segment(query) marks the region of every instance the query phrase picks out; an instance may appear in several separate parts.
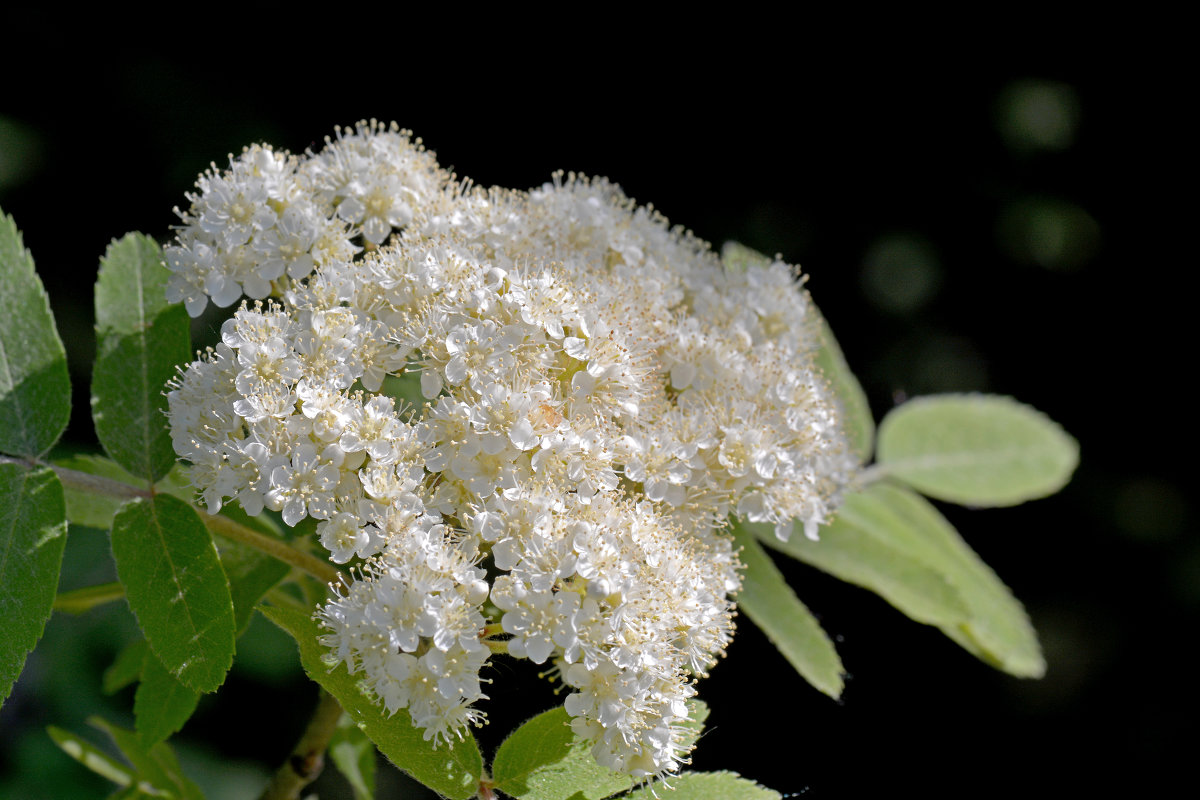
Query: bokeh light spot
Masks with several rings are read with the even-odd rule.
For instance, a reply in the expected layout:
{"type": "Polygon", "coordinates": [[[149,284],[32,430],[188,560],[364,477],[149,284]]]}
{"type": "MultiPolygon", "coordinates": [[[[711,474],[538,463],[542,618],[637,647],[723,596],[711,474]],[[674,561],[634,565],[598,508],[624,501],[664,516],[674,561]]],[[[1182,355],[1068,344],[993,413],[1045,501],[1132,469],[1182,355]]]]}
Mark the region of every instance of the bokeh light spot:
{"type": "Polygon", "coordinates": [[[42,147],[36,133],[28,127],[3,115],[0,115],[0,190],[14,187],[26,181],[35,174],[41,162],[42,147]]]}
{"type": "Polygon", "coordinates": [[[915,234],[895,234],[879,238],[868,250],[864,257],[861,275],[861,286],[867,298],[880,309],[895,313],[908,313],[918,311],[931,300],[941,283],[942,269],[933,245],[925,239],[915,234]]]}
{"type": "Polygon", "coordinates": [[[1018,151],[1060,151],[1068,149],[1075,141],[1079,120],[1079,101],[1077,93],[1070,85],[1046,80],[1023,80],[1011,83],[1002,91],[999,102],[998,124],[1002,135],[1009,146],[1018,151]]]}
{"type": "Polygon", "coordinates": [[[1029,198],[1010,204],[1001,214],[998,225],[999,244],[1017,262],[1035,264],[1049,269],[1068,271],[1080,268],[1095,256],[1100,246],[1100,226],[1093,217],[1080,207],[1064,200],[1049,198],[1029,198]]]}

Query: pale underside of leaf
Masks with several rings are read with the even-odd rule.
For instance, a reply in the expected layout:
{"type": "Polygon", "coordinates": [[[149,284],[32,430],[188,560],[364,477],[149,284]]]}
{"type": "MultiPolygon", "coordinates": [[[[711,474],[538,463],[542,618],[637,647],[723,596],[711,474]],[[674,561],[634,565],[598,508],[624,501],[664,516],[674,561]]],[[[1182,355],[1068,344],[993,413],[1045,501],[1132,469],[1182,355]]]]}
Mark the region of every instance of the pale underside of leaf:
{"type": "Polygon", "coordinates": [[[667,779],[664,784],[658,783],[638,790],[628,795],[628,800],[781,800],[782,795],[778,792],[759,785],[732,772],[714,772],[710,773],[686,773],[667,779]]]}
{"type": "Polygon", "coordinates": [[[741,590],[737,597],[738,606],[764,633],[802,677],[820,691],[835,698],[840,697],[844,684],[844,669],[832,642],[808,609],[801,603],[776,567],[751,534],[735,522],[733,531],[741,550],[740,559],[745,566],[741,590]]]}
{"type": "Polygon", "coordinates": [[[1045,415],[1008,397],[984,395],[941,395],[914,399],[892,410],[881,423],[878,441],[878,470],[936,499],[974,506],[1010,506],[1055,493],[1065,485],[1078,463],[1078,443],[1045,415]]]}
{"type": "Polygon", "coordinates": [[[932,505],[908,489],[877,483],[866,490],[848,495],[835,521],[822,528],[820,542],[806,541],[798,527],[786,543],[778,542],[769,526],[749,526],[760,540],[836,576],[876,592],[914,620],[936,626],[971,653],[994,666],[1021,677],[1040,677],[1046,668],[1032,625],[1019,602],[932,505]]]}

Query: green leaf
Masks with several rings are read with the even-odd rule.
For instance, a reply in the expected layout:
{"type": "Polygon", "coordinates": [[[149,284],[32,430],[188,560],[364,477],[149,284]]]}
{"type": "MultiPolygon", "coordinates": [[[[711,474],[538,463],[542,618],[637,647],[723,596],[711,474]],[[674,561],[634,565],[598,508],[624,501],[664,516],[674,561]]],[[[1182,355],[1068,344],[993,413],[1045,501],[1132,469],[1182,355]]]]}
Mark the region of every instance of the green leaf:
{"type": "Polygon", "coordinates": [[[773,262],[771,258],[747,246],[735,241],[729,240],[722,245],[721,259],[727,270],[738,273],[746,271],[752,266],[761,267],[769,266],[773,262]]]}
{"type": "Polygon", "coordinates": [[[590,743],[577,737],[570,727],[570,717],[563,707],[557,707],[532,718],[511,734],[498,748],[492,768],[492,779],[496,789],[519,800],[600,800],[627,789],[634,784],[631,777],[598,764],[592,754],[590,743]]]}
{"type": "Polygon", "coordinates": [[[130,234],[110,245],[102,261],[95,292],[97,349],[92,386],[92,407],[97,435],[109,455],[131,473],[154,481],[162,478],[176,461],[166,420],[165,383],[176,375],[176,365],[190,361],[191,351],[188,316],[182,305],[166,303],[165,289],[170,272],[163,264],[161,252],[154,241],[140,234],[130,234]]]}
{"type": "Polygon", "coordinates": [[[834,646],[817,621],[799,600],[771,560],[749,533],[734,522],[732,530],[741,549],[740,559],[745,566],[742,588],[737,597],[738,606],[767,636],[779,651],[810,684],[831,697],[839,698],[844,686],[844,669],[834,646]]]}
{"type": "Polygon", "coordinates": [[[35,272],[32,256],[24,247],[21,236],[12,218],[0,212],[0,422],[0,453],[37,457],[49,450],[66,427],[70,413],[70,389],[65,352],[56,329],[45,291],[35,272]]]}
{"type": "Polygon", "coordinates": [[[112,545],[119,578],[125,586],[128,600],[151,647],[164,666],[181,681],[198,692],[210,692],[219,687],[234,658],[235,622],[229,585],[209,533],[195,510],[175,497],[157,494],[152,500],[138,499],[126,502],[113,521],[112,545]]]}
{"type": "Polygon", "coordinates": [[[351,785],[356,800],[374,800],[375,795],[376,747],[348,714],[343,714],[330,741],[329,754],[334,764],[351,785]]]}
{"type": "Polygon", "coordinates": [[[664,782],[659,782],[631,793],[626,800],[779,800],[783,797],[779,792],[763,787],[732,772],[715,772],[711,773],[683,773],[664,782]]]}
{"type": "Polygon", "coordinates": [[[162,796],[187,800],[203,800],[203,795],[197,786],[185,777],[173,751],[164,743],[148,746],[133,732],[114,725],[98,717],[90,717],[87,723],[106,733],[134,768],[138,782],[146,793],[152,796],[162,796]]]}
{"type": "Polygon", "coordinates": [[[251,621],[256,605],[267,592],[282,581],[290,572],[289,565],[249,547],[231,542],[221,552],[221,561],[229,581],[235,617],[236,634],[239,638],[245,631],[251,621]]]}
{"type": "Polygon", "coordinates": [[[37,643],[51,614],[65,547],[67,527],[62,487],[52,470],[45,468],[29,468],[13,463],[0,463],[0,617],[5,623],[0,629],[0,703],[6,698],[22,669],[27,656],[37,643]]]}
{"type": "MultiPolygon", "coordinates": [[[[830,326],[814,303],[815,321],[815,332],[818,337],[818,345],[815,351],[815,363],[827,380],[843,411],[843,426],[852,448],[861,463],[869,461],[872,451],[875,429],[873,416],[865,393],[856,377],[850,369],[830,326]]],[[[771,258],[737,242],[727,241],[722,248],[721,258],[728,270],[741,272],[752,266],[765,267],[773,263],[771,258]]]]}
{"type": "MultiPolygon", "coordinates": [[[[244,544],[218,536],[221,563],[229,580],[234,607],[237,634],[239,638],[244,633],[252,618],[256,606],[264,595],[288,576],[291,570],[289,565],[244,544]]],[[[220,515],[260,533],[279,539],[284,539],[281,529],[267,513],[251,517],[236,503],[227,503],[222,507],[220,515]]],[[[174,479],[177,473],[174,469],[164,482],[174,479]]]]}
{"type": "Polygon", "coordinates": [[[134,710],[137,733],[144,747],[150,747],[165,740],[183,727],[196,709],[200,695],[176,679],[162,664],[152,651],[147,648],[141,672],[141,679],[135,695],[134,710]]]}
{"type": "Polygon", "coordinates": [[[967,619],[967,606],[960,594],[947,578],[913,551],[909,542],[898,541],[892,529],[886,525],[864,525],[856,512],[874,502],[867,493],[851,493],[846,496],[843,507],[831,523],[821,528],[820,541],[814,542],[804,536],[802,525],[797,525],[786,543],[776,538],[773,525],[748,523],[742,526],[754,533],[762,543],[848,582],[869,589],[911,618],[921,623],[955,627],[967,619]]]}
{"type": "Polygon", "coordinates": [[[426,401],[422,393],[420,383],[420,372],[416,370],[410,370],[400,375],[388,375],[384,377],[380,393],[391,397],[397,401],[397,408],[401,410],[412,408],[418,409],[422,408],[426,401]]]}
{"type": "Polygon", "coordinates": [[[880,425],[877,459],[881,470],[933,498],[973,506],[1008,506],[1055,493],[1067,483],[1078,462],[1078,443],[1042,413],[1009,397],[981,395],[944,395],[913,399],[890,412],[880,425]]]}
{"type": "Polygon", "coordinates": [[[137,779],[135,771],[103,752],[87,741],[68,731],[52,725],[46,728],[50,736],[62,750],[86,768],[122,787],[134,786],[137,779]]]}
{"type": "MultiPolygon", "coordinates": [[[[989,664],[1019,677],[1042,677],[1046,667],[1035,632],[1024,609],[998,577],[965,542],[954,528],[931,503],[907,489],[882,485],[873,488],[869,495],[882,507],[871,519],[878,520],[895,530],[902,528],[926,545],[921,557],[947,577],[964,599],[968,608],[968,619],[962,624],[940,626],[946,634],[970,652],[989,664]]],[[[864,519],[864,524],[881,524],[869,520],[864,519]]]]}
{"type": "Polygon", "coordinates": [[[118,789],[111,794],[107,796],[106,800],[156,800],[153,796],[146,793],[141,786],[137,785],[127,787],[118,789]]]}
{"type": "Polygon", "coordinates": [[[302,665],[309,677],[330,693],[383,754],[396,766],[430,788],[454,800],[467,800],[477,793],[483,764],[475,739],[468,734],[463,740],[435,747],[432,742],[424,740],[422,731],[414,727],[407,711],[402,709],[392,716],[360,691],[357,679],[349,674],[342,663],[331,669],[327,649],[317,642],[322,630],[306,611],[282,607],[262,607],[261,612],[297,641],[302,665]]]}
{"type": "Polygon", "coordinates": [[[849,495],[833,524],[822,529],[820,542],[805,541],[798,525],[787,544],[776,541],[769,525],[753,528],[759,538],[841,578],[873,590],[915,620],[935,625],[965,649],[993,666],[1022,677],[1041,677],[1046,667],[1033,629],[1021,605],[929,502],[907,489],[878,483],[863,492],[849,495]],[[833,570],[828,565],[844,566],[839,559],[856,554],[864,563],[870,561],[871,570],[833,570]],[[900,554],[903,560],[890,561],[884,554],[900,554]],[[848,544],[855,544],[855,550],[848,553],[848,544]]]}
{"type": "Polygon", "coordinates": [[[870,460],[874,442],[875,430],[874,419],[864,390],[847,363],[840,347],[827,321],[814,304],[820,341],[815,360],[818,367],[829,382],[834,394],[840,405],[843,413],[843,428],[860,463],[865,463],[870,460]]]}
{"type": "Polygon", "coordinates": [[[110,695],[131,684],[140,678],[145,657],[149,650],[149,646],[144,638],[139,638],[124,647],[118,654],[112,665],[105,670],[102,677],[102,690],[104,694],[110,695]]]}

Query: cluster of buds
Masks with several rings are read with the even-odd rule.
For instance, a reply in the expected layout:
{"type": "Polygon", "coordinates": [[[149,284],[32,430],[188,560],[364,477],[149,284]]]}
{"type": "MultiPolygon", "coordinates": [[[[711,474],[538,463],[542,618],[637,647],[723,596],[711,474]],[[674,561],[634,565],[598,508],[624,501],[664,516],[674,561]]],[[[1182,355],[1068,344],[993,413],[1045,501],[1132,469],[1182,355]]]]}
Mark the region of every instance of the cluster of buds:
{"type": "Polygon", "coordinates": [[[171,296],[199,315],[210,298],[220,306],[250,296],[223,326],[221,343],[185,370],[169,395],[173,443],[210,511],[234,499],[250,514],[276,509],[289,526],[311,516],[332,561],[357,565],[318,612],[328,648],[392,712],[405,708],[427,738],[446,739],[483,720],[480,672],[496,650],[552,666],[568,692],[564,706],[600,763],[640,778],[672,772],[685,758],[686,701],[730,641],[740,562],[725,528],[729,517],[774,524],[784,538],[798,519],[811,532],[828,517],[855,468],[830,391],[813,362],[815,312],[793,269],[782,263],[728,266],[704,244],[605,182],[561,175],[535,191],[484,190],[452,177],[404,131],[363,122],[300,158],[257,146],[201,177],[168,260],[171,296]],[[421,407],[400,401],[406,382],[421,407]]]}

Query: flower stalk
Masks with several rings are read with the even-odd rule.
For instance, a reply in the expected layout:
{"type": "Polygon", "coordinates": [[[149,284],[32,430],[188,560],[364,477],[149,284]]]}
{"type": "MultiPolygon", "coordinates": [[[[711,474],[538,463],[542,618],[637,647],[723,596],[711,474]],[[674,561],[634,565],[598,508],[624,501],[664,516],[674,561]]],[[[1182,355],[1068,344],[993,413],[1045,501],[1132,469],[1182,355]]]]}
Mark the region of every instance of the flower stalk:
{"type": "Polygon", "coordinates": [[[224,516],[208,514],[201,510],[200,515],[210,531],[227,539],[244,544],[303,571],[325,584],[336,583],[340,581],[342,573],[335,567],[280,540],[268,536],[224,516]]]}
{"type": "MultiPolygon", "coordinates": [[[[210,531],[227,539],[244,544],[303,571],[325,584],[339,582],[342,573],[335,567],[282,541],[272,538],[222,515],[213,515],[197,507],[198,512],[210,531]]],[[[64,486],[91,494],[122,499],[151,498],[155,493],[153,488],[143,489],[128,483],[40,461],[0,456],[0,462],[21,464],[27,466],[48,466],[53,470],[64,486]]],[[[60,602],[67,604],[61,610],[73,610],[77,603],[64,595],[60,602]]],[[[105,596],[94,604],[118,598],[121,595],[105,596]]],[[[93,587],[91,591],[105,587],[93,587]]]]}

